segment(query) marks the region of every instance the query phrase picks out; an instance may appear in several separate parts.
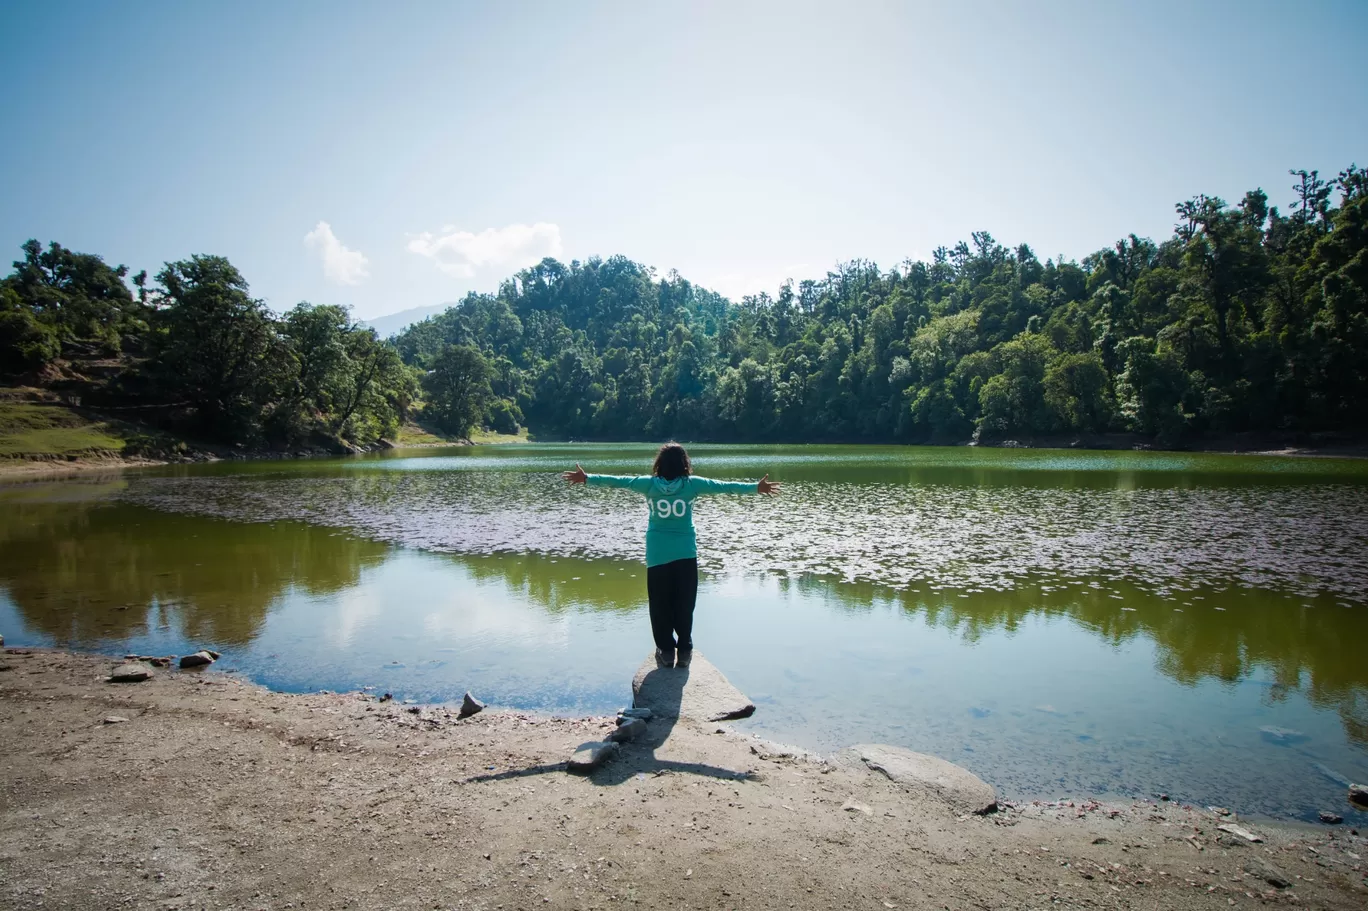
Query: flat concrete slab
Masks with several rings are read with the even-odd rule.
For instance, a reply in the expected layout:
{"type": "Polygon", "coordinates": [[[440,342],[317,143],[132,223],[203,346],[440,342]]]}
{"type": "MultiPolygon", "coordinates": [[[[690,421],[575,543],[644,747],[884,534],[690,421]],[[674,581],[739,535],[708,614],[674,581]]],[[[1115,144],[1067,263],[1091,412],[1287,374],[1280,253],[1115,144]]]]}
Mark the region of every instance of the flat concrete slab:
{"type": "Polygon", "coordinates": [[[960,813],[985,814],[997,810],[996,794],[992,787],[967,770],[943,759],[897,747],[873,744],[861,744],[840,751],[833,759],[838,764],[881,773],[894,782],[912,789],[924,791],[936,797],[960,813]]]}
{"type": "Polygon", "coordinates": [[[706,722],[733,720],[748,717],[754,713],[755,705],[728,681],[726,677],[695,649],[689,668],[658,668],[653,654],[640,666],[633,680],[634,707],[651,708],[654,718],[678,719],[683,718],[706,722]]]}

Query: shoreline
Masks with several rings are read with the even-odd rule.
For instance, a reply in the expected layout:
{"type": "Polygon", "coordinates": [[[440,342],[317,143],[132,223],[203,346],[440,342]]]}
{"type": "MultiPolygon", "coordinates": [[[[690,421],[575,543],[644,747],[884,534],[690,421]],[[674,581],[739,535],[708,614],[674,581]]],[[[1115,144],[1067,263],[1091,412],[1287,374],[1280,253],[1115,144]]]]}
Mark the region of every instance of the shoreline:
{"type": "MultiPolygon", "coordinates": [[[[227,457],[213,455],[195,459],[169,460],[118,457],[32,458],[21,456],[0,458],[0,482],[81,476],[101,472],[119,472],[131,469],[238,461],[297,461],[315,458],[345,458],[349,456],[329,453],[311,453],[304,455],[281,452],[227,457]]],[[[1232,448],[1227,446],[1174,449],[1147,447],[1045,445],[1029,445],[1007,440],[1001,443],[910,444],[884,443],[829,445],[934,446],[941,448],[966,448],[1040,450],[1055,450],[1075,452],[1126,452],[1204,454],[1323,459],[1368,459],[1368,445],[1335,447],[1232,448]]],[[[463,441],[395,445],[379,451],[425,450],[486,445],[495,446],[523,445],[526,441],[463,441]]],[[[714,445],[767,445],[735,443],[714,445]]]]}
{"type": "Polygon", "coordinates": [[[625,744],[617,758],[587,777],[566,774],[564,763],[575,746],[614,730],[613,718],[560,718],[492,709],[462,720],[451,706],[396,705],[363,693],[282,694],[216,671],[159,669],[143,683],[104,682],[117,660],[58,650],[8,648],[0,655],[1,817],[11,837],[0,848],[4,900],[12,907],[278,908],[485,908],[558,907],[935,908],[968,909],[1060,903],[1129,908],[1223,908],[1261,903],[1348,910],[1368,903],[1364,829],[1256,822],[1161,802],[1105,803],[1083,799],[1011,805],[985,817],[958,812],[934,793],[728,730],[725,725],[679,720],[657,744],[625,744]],[[1263,840],[1253,843],[1216,827],[1236,825],[1263,840]]]}

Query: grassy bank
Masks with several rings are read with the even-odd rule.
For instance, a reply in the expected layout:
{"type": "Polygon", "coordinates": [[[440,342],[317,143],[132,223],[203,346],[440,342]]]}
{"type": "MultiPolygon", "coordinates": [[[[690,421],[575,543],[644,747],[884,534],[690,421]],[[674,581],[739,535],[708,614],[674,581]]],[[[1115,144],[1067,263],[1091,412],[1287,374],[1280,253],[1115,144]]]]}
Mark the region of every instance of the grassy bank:
{"type": "Polygon", "coordinates": [[[451,436],[430,425],[413,422],[408,422],[402,426],[395,442],[397,447],[402,448],[472,444],[484,445],[529,442],[529,436],[526,428],[521,428],[517,434],[505,434],[478,428],[472,432],[468,439],[451,436]]]}
{"type": "Polygon", "coordinates": [[[122,456],[130,444],[130,433],[109,421],[84,416],[71,407],[56,403],[18,402],[0,402],[0,459],[60,460],[105,456],[122,456]]]}

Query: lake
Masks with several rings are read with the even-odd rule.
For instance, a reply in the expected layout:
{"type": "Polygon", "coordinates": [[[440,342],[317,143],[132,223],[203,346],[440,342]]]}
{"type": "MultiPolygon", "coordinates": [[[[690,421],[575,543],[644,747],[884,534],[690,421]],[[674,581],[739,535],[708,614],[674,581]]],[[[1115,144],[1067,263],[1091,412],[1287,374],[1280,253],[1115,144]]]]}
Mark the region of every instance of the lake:
{"type": "MultiPolygon", "coordinates": [[[[782,497],[710,497],[696,506],[702,571],[695,642],[760,708],[741,728],[822,752],[873,740],[933,753],[972,769],[1010,798],[1157,796],[1281,818],[1313,819],[1321,808],[1351,816],[1343,780],[1368,781],[1368,461],[1200,454],[849,446],[691,446],[697,474],[785,481],[782,497]]],[[[456,701],[468,689],[494,705],[564,714],[607,713],[629,702],[631,673],[651,649],[644,590],[644,500],[629,492],[567,487],[557,474],[579,460],[589,472],[640,473],[648,469],[653,446],[565,444],[415,450],[349,459],[222,463],[0,486],[0,630],[9,646],[60,646],[108,653],[181,654],[204,645],[225,653],[219,665],[283,691],[372,689],[421,702],[456,701]]]]}

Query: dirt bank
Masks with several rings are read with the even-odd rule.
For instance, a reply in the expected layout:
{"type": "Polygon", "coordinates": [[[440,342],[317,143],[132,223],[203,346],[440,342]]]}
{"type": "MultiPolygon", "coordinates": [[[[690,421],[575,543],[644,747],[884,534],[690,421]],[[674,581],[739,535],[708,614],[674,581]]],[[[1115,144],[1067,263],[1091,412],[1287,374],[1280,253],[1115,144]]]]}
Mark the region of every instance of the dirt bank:
{"type": "Polygon", "coordinates": [[[491,710],[462,721],[443,707],[406,707],[361,694],[281,695],[219,673],[161,670],[143,684],[104,683],[115,662],[92,656],[12,649],[0,656],[0,869],[0,907],[93,909],[722,908],[980,909],[1066,907],[1177,909],[1286,904],[1356,911],[1368,905],[1363,839],[1345,827],[1312,829],[1241,823],[1265,839],[1258,845],[1218,832],[1215,813],[1163,804],[1010,806],[991,816],[959,815],[925,794],[906,790],[880,775],[767,753],[755,740],[680,721],[660,745],[628,745],[618,759],[588,778],[570,776],[561,766],[574,746],[610,731],[612,719],[557,719],[491,710]]]}

